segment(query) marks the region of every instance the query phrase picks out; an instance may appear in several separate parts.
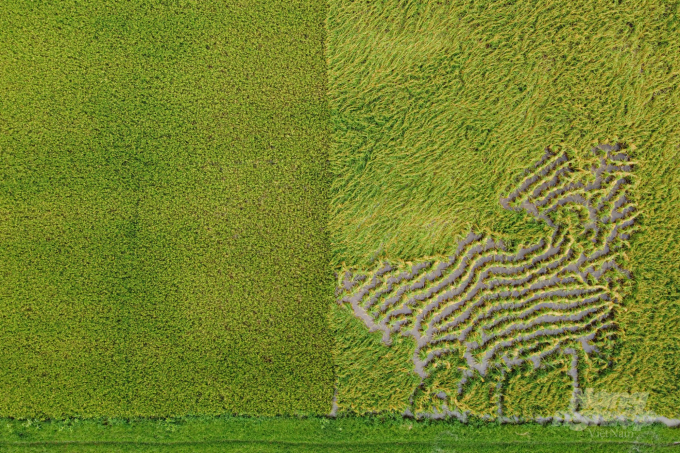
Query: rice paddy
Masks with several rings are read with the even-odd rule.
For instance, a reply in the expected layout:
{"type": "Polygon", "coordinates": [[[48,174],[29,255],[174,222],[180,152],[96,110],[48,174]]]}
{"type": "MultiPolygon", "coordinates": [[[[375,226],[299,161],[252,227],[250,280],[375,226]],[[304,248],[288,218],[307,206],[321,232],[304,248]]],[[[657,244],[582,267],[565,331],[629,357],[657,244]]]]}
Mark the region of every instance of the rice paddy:
{"type": "Polygon", "coordinates": [[[461,240],[454,255],[448,258],[398,264],[382,263],[372,272],[355,276],[347,269],[340,287],[350,294],[339,301],[351,305],[354,315],[363,321],[370,332],[381,331],[385,345],[392,345],[391,335],[397,333],[414,338],[413,371],[422,379],[409,400],[408,412],[450,413],[464,420],[464,387],[473,377],[484,377],[496,390],[492,392],[497,416],[504,416],[502,400],[505,372],[531,362],[534,369],[545,368],[544,360],[562,355],[572,362],[567,374],[572,378],[573,399],[580,394],[579,363],[585,361],[593,369],[596,355],[604,368],[611,359],[603,352],[611,348],[611,338],[615,332],[614,307],[621,304],[623,285],[632,275],[619,264],[635,224],[634,207],[628,203],[625,188],[632,165],[626,153],[618,153],[620,145],[602,145],[592,150],[595,155],[601,154],[598,164],[592,164],[591,172],[574,170],[566,153],[548,151],[518,188],[500,202],[504,208],[522,210],[548,224],[553,230],[550,239],[510,252],[504,243],[472,232],[461,240]],[[434,374],[448,374],[447,379],[435,379],[434,374]],[[428,402],[416,404],[414,397],[424,398],[428,402]],[[448,405],[457,408],[452,413],[448,405]]]}
{"type": "Polygon", "coordinates": [[[578,395],[588,388],[603,392],[649,392],[648,409],[673,419],[680,416],[678,377],[680,267],[672,251],[679,247],[677,209],[680,204],[680,130],[678,126],[678,4],[670,2],[431,2],[409,1],[355,2],[332,0],[328,17],[329,91],[333,139],[331,143],[332,182],[331,231],[338,303],[332,314],[337,344],[336,411],[440,414],[537,419],[577,409],[578,395]]]}
{"type": "Polygon", "coordinates": [[[649,423],[680,426],[680,68],[680,4],[675,0],[632,1],[426,0],[219,0],[47,2],[12,0],[0,4],[0,415],[0,449],[11,451],[333,451],[453,451],[464,446],[482,451],[620,451],[622,447],[656,451],[680,442],[673,431],[649,423]]]}
{"type": "Polygon", "coordinates": [[[332,301],[333,281],[327,235],[327,140],[328,120],[323,49],[325,10],[323,2],[60,2],[56,4],[15,1],[0,4],[0,265],[0,388],[0,416],[35,417],[169,416],[185,414],[329,412],[333,393],[332,341],[327,324],[327,307],[332,301]]]}

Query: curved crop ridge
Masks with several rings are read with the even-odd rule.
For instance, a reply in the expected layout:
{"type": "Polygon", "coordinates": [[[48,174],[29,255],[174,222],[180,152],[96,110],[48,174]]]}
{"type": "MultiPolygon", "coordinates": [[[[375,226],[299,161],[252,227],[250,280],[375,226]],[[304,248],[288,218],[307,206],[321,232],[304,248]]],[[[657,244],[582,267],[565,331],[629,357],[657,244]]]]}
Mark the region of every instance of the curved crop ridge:
{"type": "Polygon", "coordinates": [[[635,227],[636,211],[629,198],[630,174],[634,165],[621,144],[594,147],[585,168],[575,168],[575,160],[566,153],[546,149],[544,156],[528,170],[516,189],[499,201],[503,208],[523,212],[549,226],[553,234],[537,243],[510,250],[501,240],[471,231],[460,243],[451,257],[429,258],[414,262],[381,262],[372,269],[364,271],[345,269],[339,276],[337,293],[339,303],[348,304],[370,331],[382,331],[384,344],[389,345],[396,333],[414,338],[413,369],[424,380],[433,373],[438,359],[448,354],[463,354],[465,366],[459,367],[458,394],[463,393],[466,382],[475,376],[486,376],[491,369],[507,370],[529,362],[537,369],[546,357],[561,354],[571,357],[570,373],[575,394],[579,391],[578,374],[579,356],[599,353],[598,344],[611,343],[614,330],[613,307],[621,301],[620,286],[631,274],[625,267],[624,250],[635,227]]]}

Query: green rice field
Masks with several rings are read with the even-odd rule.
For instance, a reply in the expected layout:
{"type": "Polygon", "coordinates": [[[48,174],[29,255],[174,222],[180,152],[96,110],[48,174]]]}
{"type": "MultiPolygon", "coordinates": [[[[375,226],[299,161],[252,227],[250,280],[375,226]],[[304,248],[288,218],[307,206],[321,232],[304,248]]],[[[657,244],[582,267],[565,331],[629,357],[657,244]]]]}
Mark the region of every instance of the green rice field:
{"type": "Polygon", "coordinates": [[[0,451],[424,451],[593,451],[670,451],[680,448],[680,84],[680,3],[676,0],[481,0],[152,0],[78,1],[5,0],[0,11],[0,451]]]}
{"type": "Polygon", "coordinates": [[[1,330],[0,415],[12,417],[115,416],[165,416],[185,414],[329,412],[333,393],[332,343],[326,315],[332,289],[327,223],[327,144],[328,117],[323,50],[325,8],[322,2],[89,2],[36,3],[11,1],[1,5],[0,61],[2,178],[0,193],[1,330]]]}

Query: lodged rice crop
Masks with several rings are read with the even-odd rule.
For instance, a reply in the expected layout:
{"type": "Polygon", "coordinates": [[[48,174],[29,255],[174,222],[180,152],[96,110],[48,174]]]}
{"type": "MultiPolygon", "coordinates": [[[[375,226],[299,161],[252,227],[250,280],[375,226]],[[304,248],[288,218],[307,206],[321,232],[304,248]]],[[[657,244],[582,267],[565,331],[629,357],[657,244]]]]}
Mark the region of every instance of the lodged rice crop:
{"type": "Polygon", "coordinates": [[[575,169],[567,153],[547,149],[544,157],[529,170],[519,186],[499,202],[507,209],[521,210],[551,226],[552,234],[536,243],[510,250],[501,240],[472,232],[460,241],[454,254],[449,257],[431,257],[406,263],[381,262],[370,270],[343,271],[337,293],[345,294],[339,301],[350,305],[353,312],[371,332],[381,331],[383,344],[389,346],[397,333],[414,338],[415,348],[412,355],[413,369],[421,380],[409,403],[418,409],[444,413],[451,411],[460,417],[463,411],[457,402],[469,380],[497,374],[486,383],[497,390],[497,415],[502,416],[502,390],[505,371],[530,362],[537,369],[554,355],[569,356],[574,400],[579,394],[578,364],[585,359],[591,367],[596,355],[606,368],[609,358],[602,353],[610,350],[615,328],[614,310],[624,297],[623,286],[632,277],[623,254],[635,228],[636,209],[629,201],[630,174],[634,165],[619,144],[594,147],[595,162],[582,162],[585,168],[575,169]],[[443,368],[455,368],[447,379],[434,388],[427,385],[433,375],[443,368]],[[449,357],[453,359],[443,367],[441,362],[449,357]]]}

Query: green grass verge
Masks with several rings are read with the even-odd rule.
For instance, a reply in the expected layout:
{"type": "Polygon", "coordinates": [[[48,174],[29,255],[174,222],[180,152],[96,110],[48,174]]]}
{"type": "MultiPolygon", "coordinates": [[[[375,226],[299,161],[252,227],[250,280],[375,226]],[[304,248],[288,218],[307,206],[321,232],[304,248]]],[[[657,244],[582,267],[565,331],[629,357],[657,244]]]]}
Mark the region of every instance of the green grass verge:
{"type": "Polygon", "coordinates": [[[0,450],[5,451],[35,451],[50,452],[73,451],[226,451],[255,452],[301,451],[394,452],[456,452],[471,451],[516,452],[603,452],[668,451],[674,449],[673,443],[680,441],[679,431],[655,425],[635,428],[631,426],[592,427],[577,431],[565,426],[541,426],[536,424],[514,425],[499,425],[475,421],[469,425],[446,421],[417,422],[389,417],[304,418],[184,417],[164,420],[137,419],[133,420],[109,419],[52,422],[1,420],[0,425],[0,450]]]}
{"type": "Polygon", "coordinates": [[[0,415],[13,417],[112,416],[159,416],[188,414],[329,412],[333,390],[333,368],[326,312],[333,287],[327,236],[327,155],[328,117],[324,52],[324,1],[65,1],[56,3],[13,0],[0,4],[0,389],[0,415]]]}
{"type": "MultiPolygon", "coordinates": [[[[338,269],[344,264],[364,268],[379,258],[411,260],[452,252],[456,243],[471,229],[516,242],[532,243],[545,234],[541,226],[501,207],[499,200],[525,168],[540,158],[546,146],[560,146],[582,156],[598,143],[619,141],[631,145],[638,187],[635,202],[641,214],[638,231],[627,254],[635,281],[615,319],[621,328],[614,363],[607,373],[585,377],[584,386],[612,392],[650,392],[648,409],[669,417],[680,417],[680,267],[676,256],[680,243],[680,88],[680,38],[680,4],[676,1],[465,1],[448,2],[387,0],[380,2],[331,0],[328,22],[329,87],[333,136],[331,160],[333,175],[331,218],[334,266],[338,269]]],[[[382,410],[392,403],[375,397],[403,371],[405,361],[386,356],[393,353],[379,342],[379,334],[344,327],[352,311],[346,309],[335,316],[340,372],[338,402],[347,410],[382,410]]],[[[519,415],[566,409],[571,391],[566,362],[552,367],[538,378],[529,371],[516,374],[505,402],[511,413],[519,415]]]]}

